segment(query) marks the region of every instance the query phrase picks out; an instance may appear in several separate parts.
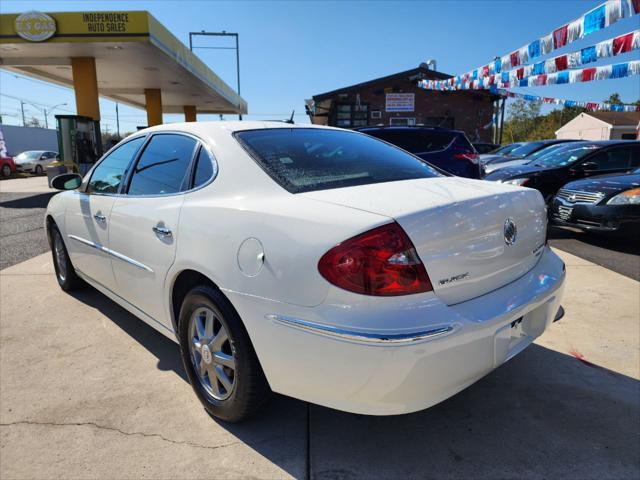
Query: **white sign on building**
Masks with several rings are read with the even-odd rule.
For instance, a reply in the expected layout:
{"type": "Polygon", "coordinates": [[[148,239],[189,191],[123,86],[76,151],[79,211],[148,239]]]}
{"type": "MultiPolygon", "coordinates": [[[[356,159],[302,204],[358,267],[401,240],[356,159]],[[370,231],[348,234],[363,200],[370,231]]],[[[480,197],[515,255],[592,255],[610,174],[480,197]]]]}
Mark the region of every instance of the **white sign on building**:
{"type": "Polygon", "coordinates": [[[385,108],[387,112],[414,112],[415,94],[413,93],[386,93],[386,106],[385,108]]]}

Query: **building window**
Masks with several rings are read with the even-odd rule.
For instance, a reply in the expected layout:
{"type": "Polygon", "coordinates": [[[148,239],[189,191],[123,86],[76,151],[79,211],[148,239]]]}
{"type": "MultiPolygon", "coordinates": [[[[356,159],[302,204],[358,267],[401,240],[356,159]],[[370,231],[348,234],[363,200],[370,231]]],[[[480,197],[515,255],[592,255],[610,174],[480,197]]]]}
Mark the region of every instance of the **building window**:
{"type": "Polygon", "coordinates": [[[415,118],[399,117],[391,117],[390,119],[390,123],[388,123],[392,126],[414,126],[416,122],[415,123],[415,118]]]}
{"type": "Polygon", "coordinates": [[[381,119],[381,111],[371,111],[371,118],[374,119],[381,119]]]}
{"type": "Polygon", "coordinates": [[[359,127],[368,125],[368,104],[347,104],[343,103],[337,105],[336,116],[336,126],[341,127],[359,127]]]}

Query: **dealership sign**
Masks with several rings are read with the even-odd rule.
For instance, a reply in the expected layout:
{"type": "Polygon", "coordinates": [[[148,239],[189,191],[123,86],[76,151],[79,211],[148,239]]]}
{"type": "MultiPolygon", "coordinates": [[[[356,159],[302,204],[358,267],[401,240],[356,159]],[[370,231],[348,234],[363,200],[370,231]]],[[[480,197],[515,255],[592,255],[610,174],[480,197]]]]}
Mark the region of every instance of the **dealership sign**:
{"type": "Polygon", "coordinates": [[[15,20],[15,30],[18,36],[28,41],[39,42],[49,39],[56,33],[56,22],[52,17],[44,13],[35,11],[31,11],[19,15],[15,20]]]}
{"type": "Polygon", "coordinates": [[[414,112],[414,101],[415,97],[414,93],[386,93],[386,112],[414,112]]]}

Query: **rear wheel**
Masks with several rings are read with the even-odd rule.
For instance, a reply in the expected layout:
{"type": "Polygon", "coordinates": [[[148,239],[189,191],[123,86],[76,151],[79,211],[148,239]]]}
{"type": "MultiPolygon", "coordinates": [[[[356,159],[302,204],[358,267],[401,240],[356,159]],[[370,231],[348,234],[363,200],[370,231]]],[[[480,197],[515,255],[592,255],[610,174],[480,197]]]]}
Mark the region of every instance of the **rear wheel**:
{"type": "Polygon", "coordinates": [[[38,175],[42,175],[43,171],[43,169],[41,165],[36,165],[35,170],[35,174],[38,175]]]}
{"type": "Polygon", "coordinates": [[[211,286],[203,285],[192,289],[184,298],[179,317],[179,336],[183,363],[194,391],[209,414],[222,420],[236,422],[244,420],[256,411],[270,397],[270,390],[248,335],[237,313],[221,292],[211,286]]]}
{"type": "Polygon", "coordinates": [[[8,177],[10,176],[12,172],[10,166],[6,164],[2,166],[1,173],[3,177],[8,177]]]}
{"type": "Polygon", "coordinates": [[[82,287],[84,283],[77,275],[72,265],[66,248],[63,241],[62,236],[56,226],[51,226],[51,248],[53,257],[53,261],[57,280],[61,288],[65,291],[72,291],[82,287]]]}

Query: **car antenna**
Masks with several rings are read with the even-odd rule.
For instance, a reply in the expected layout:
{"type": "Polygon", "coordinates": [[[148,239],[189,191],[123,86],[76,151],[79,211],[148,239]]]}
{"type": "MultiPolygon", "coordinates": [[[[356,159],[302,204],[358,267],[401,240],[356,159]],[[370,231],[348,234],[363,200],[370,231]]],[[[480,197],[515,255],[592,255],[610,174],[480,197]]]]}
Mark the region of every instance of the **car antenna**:
{"type": "Polygon", "coordinates": [[[294,119],[295,109],[294,109],[289,119],[285,120],[285,123],[292,124],[296,123],[294,121],[294,119]]]}

